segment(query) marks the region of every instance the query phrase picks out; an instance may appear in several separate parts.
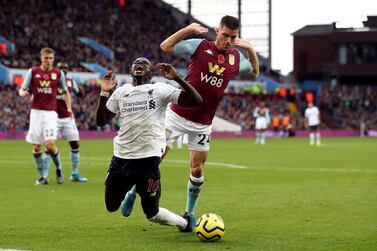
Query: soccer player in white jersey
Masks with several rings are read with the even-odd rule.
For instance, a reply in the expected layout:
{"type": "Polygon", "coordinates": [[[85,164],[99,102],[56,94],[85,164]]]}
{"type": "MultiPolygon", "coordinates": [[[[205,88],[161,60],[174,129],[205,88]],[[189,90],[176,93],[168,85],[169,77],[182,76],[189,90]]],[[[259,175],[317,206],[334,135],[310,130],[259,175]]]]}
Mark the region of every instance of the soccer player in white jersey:
{"type": "Polygon", "coordinates": [[[258,106],[254,109],[253,115],[256,120],[255,124],[256,134],[256,139],[255,144],[259,144],[264,145],[265,143],[265,132],[267,128],[270,121],[269,109],[265,107],[265,102],[261,101],[258,106]]]}
{"type": "Polygon", "coordinates": [[[307,129],[308,127],[310,131],[309,136],[310,140],[310,144],[311,146],[315,144],[318,146],[322,145],[321,144],[320,133],[319,129],[320,121],[320,113],[319,109],[315,106],[314,106],[312,102],[309,102],[307,107],[305,111],[305,125],[307,129]]]}
{"type": "Polygon", "coordinates": [[[159,203],[161,190],[159,165],[161,157],[165,150],[166,145],[165,126],[165,113],[168,102],[184,105],[200,105],[203,101],[200,95],[194,88],[181,78],[170,64],[158,64],[157,68],[161,70],[165,78],[175,81],[181,85],[183,91],[167,84],[161,83],[151,84],[152,66],[147,58],[136,58],[131,68],[131,74],[133,78],[133,83],[123,85],[115,90],[115,75],[111,72],[107,72],[102,85],[96,120],[98,126],[103,126],[119,114],[120,127],[118,134],[114,139],[114,154],[110,164],[105,184],[105,204],[108,211],[113,212],[118,210],[127,192],[136,184],[136,192],[140,195],[142,208],[148,220],[165,225],[177,226],[181,232],[192,232],[191,218],[179,216],[164,208],[159,207],[159,203]]]}

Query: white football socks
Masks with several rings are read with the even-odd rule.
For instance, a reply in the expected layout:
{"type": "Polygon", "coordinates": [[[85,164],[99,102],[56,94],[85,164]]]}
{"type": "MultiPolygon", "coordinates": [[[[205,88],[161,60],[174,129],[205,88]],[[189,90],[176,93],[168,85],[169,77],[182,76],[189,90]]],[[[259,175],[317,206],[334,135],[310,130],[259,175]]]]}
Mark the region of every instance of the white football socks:
{"type": "Polygon", "coordinates": [[[147,219],[151,221],[163,225],[177,226],[183,229],[184,228],[187,226],[187,222],[183,217],[179,216],[164,208],[161,208],[160,206],[159,211],[156,215],[149,219],[147,219]]]}

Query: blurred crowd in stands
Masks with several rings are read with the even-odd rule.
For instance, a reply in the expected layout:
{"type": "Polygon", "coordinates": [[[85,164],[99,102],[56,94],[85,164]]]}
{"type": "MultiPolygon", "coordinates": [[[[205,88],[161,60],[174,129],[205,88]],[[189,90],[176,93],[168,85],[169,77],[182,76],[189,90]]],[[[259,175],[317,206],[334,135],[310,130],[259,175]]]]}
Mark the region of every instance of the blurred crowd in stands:
{"type": "Polygon", "coordinates": [[[335,123],[333,127],[349,129],[359,129],[361,124],[365,124],[365,130],[377,129],[377,85],[373,86],[369,85],[338,85],[331,88],[327,87],[322,88],[322,93],[320,97],[319,108],[322,113],[328,114],[335,123]]]}
{"type": "MultiPolygon", "coordinates": [[[[174,57],[160,52],[159,43],[184,25],[178,22],[170,8],[157,1],[146,1],[126,0],[124,7],[120,6],[118,1],[84,0],[49,1],[37,0],[24,1],[20,0],[0,0],[0,35],[15,44],[14,53],[0,52],[0,63],[13,68],[28,68],[39,65],[39,50],[47,45],[56,51],[56,61],[66,61],[70,66],[70,71],[87,71],[80,63],[97,63],[118,73],[127,73],[134,58],[144,56],[150,59],[153,64],[160,62],[168,62],[177,67],[186,67],[188,61],[182,57],[174,57]],[[90,38],[114,50],[115,59],[111,60],[80,41],[78,37],[90,38]]],[[[377,129],[377,87],[358,85],[350,86],[338,85],[334,87],[323,87],[318,104],[323,122],[321,127],[335,129],[359,129],[363,123],[366,130],[377,129]]],[[[276,94],[254,94],[246,89],[239,91],[229,90],[219,104],[216,115],[241,126],[243,130],[253,130],[255,121],[252,114],[259,101],[264,100],[270,111],[271,117],[279,118],[279,129],[289,126],[295,130],[304,130],[304,119],[303,114],[306,107],[305,97],[297,92],[294,97],[289,98],[276,94]]],[[[28,130],[30,102],[17,96],[16,86],[0,84],[0,131],[28,130]]],[[[114,130],[117,126],[117,122],[100,129],[95,126],[95,111],[99,90],[98,86],[89,84],[83,86],[87,95],[81,99],[74,97],[73,108],[79,130],[114,130]]],[[[265,66],[261,63],[261,72],[267,72],[265,66]]],[[[270,71],[269,77],[277,79],[270,71]]]]}
{"type": "Polygon", "coordinates": [[[34,65],[39,65],[39,52],[42,47],[52,47],[56,52],[56,59],[68,62],[72,71],[87,71],[80,62],[97,63],[118,73],[129,73],[129,69],[132,62],[136,57],[145,56],[153,63],[162,62],[169,62],[178,67],[187,65],[186,61],[182,58],[174,58],[161,52],[158,44],[175,31],[182,27],[173,16],[169,8],[160,5],[154,1],[141,1],[131,0],[127,1],[122,9],[116,1],[87,0],[79,1],[72,0],[60,1],[52,1],[32,0],[28,1],[16,0],[12,1],[0,0],[0,35],[15,44],[15,50],[14,54],[0,53],[0,63],[13,68],[28,68],[34,65]],[[79,41],[77,37],[85,37],[93,39],[113,50],[115,55],[115,60],[111,60],[79,41]]]}
{"type": "MultiPolygon", "coordinates": [[[[322,93],[319,106],[323,123],[321,124],[321,128],[338,129],[360,129],[360,124],[364,121],[366,130],[377,130],[377,87],[365,86],[339,86],[331,90],[328,88],[324,87],[322,93]]],[[[303,114],[306,107],[305,101],[300,100],[302,95],[296,94],[296,101],[288,100],[278,94],[270,95],[263,94],[255,95],[248,92],[241,92],[237,93],[232,91],[225,94],[216,111],[216,115],[229,121],[241,126],[243,130],[254,130],[255,124],[255,120],[252,115],[254,109],[261,100],[265,101],[267,106],[270,110],[271,122],[273,122],[273,117],[279,117],[278,127],[281,132],[288,127],[292,130],[304,130],[304,118],[303,114]],[[283,123],[284,117],[288,117],[288,122],[283,123]]],[[[19,97],[17,93],[17,87],[14,85],[8,85],[0,84],[0,131],[27,131],[29,124],[30,100],[19,97]]],[[[103,128],[97,128],[95,121],[95,112],[100,88],[96,85],[81,85],[86,94],[84,98],[78,98],[73,95],[73,109],[79,130],[114,130],[118,128],[117,120],[113,120],[113,123],[103,128]]],[[[273,124],[271,123],[269,129],[273,129],[273,124]]]]}

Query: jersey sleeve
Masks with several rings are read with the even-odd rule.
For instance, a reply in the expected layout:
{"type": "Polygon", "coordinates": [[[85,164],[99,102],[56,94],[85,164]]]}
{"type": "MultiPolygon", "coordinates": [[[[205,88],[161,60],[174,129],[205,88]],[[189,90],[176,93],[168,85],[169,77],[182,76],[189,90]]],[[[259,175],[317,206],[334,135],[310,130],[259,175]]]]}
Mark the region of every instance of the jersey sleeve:
{"type": "Polygon", "coordinates": [[[32,78],[32,69],[29,69],[26,73],[24,77],[24,80],[21,87],[23,90],[27,90],[30,87],[32,78]]]}
{"type": "Polygon", "coordinates": [[[119,100],[121,89],[122,88],[117,88],[112,94],[106,104],[107,109],[111,112],[115,114],[118,114],[119,110],[119,100]]]}
{"type": "Polygon", "coordinates": [[[167,105],[170,101],[171,102],[177,105],[179,97],[182,91],[183,90],[174,87],[168,84],[162,83],[160,83],[161,87],[163,91],[163,93],[165,100],[165,102],[167,105]]]}
{"type": "Polygon", "coordinates": [[[265,117],[268,124],[272,123],[271,122],[271,119],[269,111],[269,109],[266,109],[266,112],[265,117]]]}
{"type": "Polygon", "coordinates": [[[253,117],[256,118],[259,116],[258,113],[259,110],[258,107],[256,107],[253,112],[253,117]]]}
{"type": "Polygon", "coordinates": [[[178,55],[182,55],[186,54],[193,55],[195,52],[200,43],[204,40],[202,39],[189,39],[187,40],[183,40],[178,43],[174,46],[173,54],[178,55]]]}
{"type": "Polygon", "coordinates": [[[63,89],[64,92],[68,91],[67,90],[66,79],[64,73],[61,71],[59,83],[59,87],[63,89]]]}
{"type": "Polygon", "coordinates": [[[240,59],[239,70],[240,73],[244,73],[251,74],[253,72],[253,68],[249,60],[240,52],[239,51],[240,55],[240,59]]]}
{"type": "Polygon", "coordinates": [[[72,89],[75,94],[81,93],[80,92],[80,90],[76,81],[72,79],[72,89]]]}

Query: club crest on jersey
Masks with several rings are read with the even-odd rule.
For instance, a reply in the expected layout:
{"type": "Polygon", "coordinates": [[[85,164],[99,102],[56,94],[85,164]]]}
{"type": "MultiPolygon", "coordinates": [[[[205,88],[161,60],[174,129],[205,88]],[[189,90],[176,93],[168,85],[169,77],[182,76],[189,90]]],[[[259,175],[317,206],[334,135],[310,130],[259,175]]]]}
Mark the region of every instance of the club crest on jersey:
{"type": "Polygon", "coordinates": [[[172,134],[172,131],[167,129],[165,129],[165,133],[166,139],[169,139],[172,134]]]}
{"type": "Polygon", "coordinates": [[[152,89],[150,90],[148,90],[148,98],[153,98],[153,91],[155,90],[152,89]]]}
{"type": "Polygon", "coordinates": [[[71,80],[67,80],[67,85],[68,87],[72,87],[72,81],[71,80]]]}
{"type": "Polygon", "coordinates": [[[50,85],[50,81],[46,80],[40,80],[39,83],[40,86],[43,87],[49,87],[50,85]]]}
{"type": "Polygon", "coordinates": [[[229,56],[229,63],[230,65],[234,65],[235,61],[235,56],[231,54],[229,56]]]}
{"type": "Polygon", "coordinates": [[[225,62],[225,58],[224,55],[220,54],[218,56],[218,62],[221,64],[225,62]]]}
{"type": "Polygon", "coordinates": [[[206,53],[210,55],[213,55],[213,52],[209,49],[208,49],[204,51],[206,52],[206,53]]]}
{"type": "Polygon", "coordinates": [[[51,73],[51,78],[52,80],[56,80],[57,78],[57,74],[55,73],[51,73]]]}

